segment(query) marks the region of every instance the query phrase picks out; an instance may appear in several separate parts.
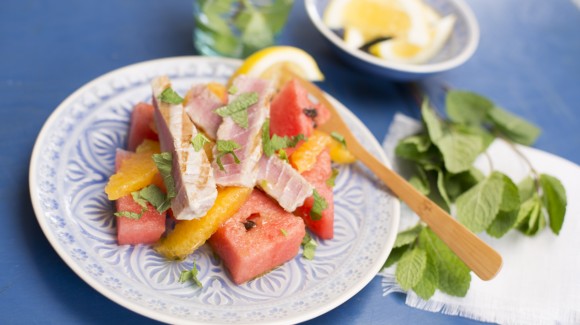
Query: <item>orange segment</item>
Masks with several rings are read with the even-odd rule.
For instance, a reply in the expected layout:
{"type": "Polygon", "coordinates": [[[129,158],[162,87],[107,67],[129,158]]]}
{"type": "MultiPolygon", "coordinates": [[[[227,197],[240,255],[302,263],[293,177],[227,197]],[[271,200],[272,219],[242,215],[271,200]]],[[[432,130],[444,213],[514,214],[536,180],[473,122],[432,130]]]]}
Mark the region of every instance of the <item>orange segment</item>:
{"type": "Polygon", "coordinates": [[[156,166],[152,158],[152,153],[147,152],[145,153],[135,153],[123,161],[117,173],[111,176],[108,183],[105,188],[105,192],[107,193],[109,200],[116,200],[121,197],[141,189],[146,186],[152,183],[158,171],[156,166]]]}
{"type": "Polygon", "coordinates": [[[222,103],[225,103],[224,104],[228,102],[228,93],[226,87],[222,84],[215,82],[211,82],[207,84],[208,89],[215,95],[219,98],[221,99],[222,103]]]}
{"type": "Polygon", "coordinates": [[[332,137],[329,147],[331,159],[333,161],[340,164],[348,164],[356,162],[356,158],[347,148],[347,147],[332,137]]]}
{"type": "Polygon", "coordinates": [[[160,254],[170,259],[182,259],[193,252],[198,248],[217,231],[221,224],[234,215],[250,196],[252,189],[240,187],[228,187],[224,188],[218,188],[218,195],[213,207],[207,213],[204,217],[197,219],[180,221],[169,235],[158,242],[154,248],[160,254]]]}
{"type": "Polygon", "coordinates": [[[160,145],[158,141],[150,140],[151,139],[146,139],[135,149],[137,154],[138,153],[160,153],[160,145]]]}
{"type": "Polygon", "coordinates": [[[316,162],[318,155],[330,144],[332,140],[330,136],[322,131],[314,130],[313,134],[301,145],[293,152],[289,159],[292,166],[301,173],[305,171],[309,170],[313,167],[316,162]]]}

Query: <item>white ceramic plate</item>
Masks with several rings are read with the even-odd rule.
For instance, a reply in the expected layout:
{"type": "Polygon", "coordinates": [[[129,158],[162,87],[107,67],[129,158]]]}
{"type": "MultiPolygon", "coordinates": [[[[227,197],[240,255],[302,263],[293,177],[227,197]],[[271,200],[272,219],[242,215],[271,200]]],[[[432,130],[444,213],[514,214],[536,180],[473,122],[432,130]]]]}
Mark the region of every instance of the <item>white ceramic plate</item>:
{"type": "MultiPolygon", "coordinates": [[[[120,246],[116,244],[113,206],[104,193],[104,187],[114,168],[114,150],[125,145],[131,108],[139,101],[150,101],[150,79],[165,73],[172,79],[174,88],[183,95],[193,83],[213,81],[225,82],[241,61],[214,58],[180,57],[143,62],[113,71],[87,84],[74,93],[58,107],[45,124],[35,144],[30,167],[30,192],[36,216],[50,243],[68,265],[86,282],[107,297],[135,312],[167,323],[236,323],[257,324],[296,323],[316,317],[338,306],[362,289],[377,273],[387,257],[395,240],[399,217],[399,202],[360,164],[341,166],[335,189],[335,239],[320,242],[313,262],[299,256],[262,277],[237,286],[230,281],[222,265],[205,245],[182,262],[168,261],[157,254],[148,246],[120,246]],[[178,281],[181,270],[190,269],[195,260],[200,271],[199,278],[203,284],[203,289],[178,281]]],[[[372,135],[354,115],[337,102],[333,100],[365,146],[383,161],[388,160],[372,135]]]]}

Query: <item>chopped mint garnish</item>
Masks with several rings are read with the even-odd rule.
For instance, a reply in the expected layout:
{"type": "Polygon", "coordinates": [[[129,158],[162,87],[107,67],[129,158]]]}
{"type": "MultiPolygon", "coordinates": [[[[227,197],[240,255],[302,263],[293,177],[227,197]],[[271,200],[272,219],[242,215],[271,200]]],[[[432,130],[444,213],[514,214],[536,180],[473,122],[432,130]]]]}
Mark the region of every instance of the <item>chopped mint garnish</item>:
{"type": "Polygon", "coordinates": [[[291,137],[286,136],[282,137],[274,134],[270,139],[270,120],[267,118],[262,127],[262,142],[263,150],[264,154],[268,157],[275,153],[278,150],[290,147],[295,147],[299,141],[306,139],[303,134],[299,134],[295,136],[291,137]]]}
{"type": "Polygon", "coordinates": [[[234,151],[235,150],[241,147],[239,144],[234,141],[230,140],[217,140],[216,144],[216,148],[219,154],[216,157],[216,162],[220,169],[220,170],[225,171],[225,169],[221,161],[222,157],[228,154],[232,155],[236,164],[239,164],[240,162],[239,158],[236,155],[234,151]]]}
{"type": "Polygon", "coordinates": [[[140,205],[141,206],[143,210],[147,209],[147,203],[148,201],[144,199],[139,195],[139,191],[136,191],[131,193],[132,197],[136,203],[140,205]]]}
{"type": "Polygon", "coordinates": [[[170,199],[175,198],[176,194],[175,182],[172,175],[172,154],[168,152],[163,152],[159,154],[154,154],[152,157],[161,175],[165,185],[167,192],[167,198],[170,199]]]}
{"type": "Polygon", "coordinates": [[[303,257],[309,260],[313,260],[315,256],[315,252],[317,245],[316,241],[307,233],[306,233],[301,243],[301,244],[303,248],[303,257]]]}
{"type": "Polygon", "coordinates": [[[257,92],[250,92],[248,93],[243,93],[239,95],[230,103],[226,106],[221,107],[215,110],[217,114],[223,117],[230,117],[236,124],[245,129],[248,128],[248,114],[247,109],[252,105],[258,102],[259,98],[257,92]]]}
{"type": "Polygon", "coordinates": [[[205,136],[201,133],[197,133],[195,137],[191,140],[191,142],[195,151],[198,152],[203,149],[203,148],[205,144],[210,142],[210,140],[205,136]]]}
{"type": "Polygon", "coordinates": [[[331,137],[338,141],[340,143],[345,147],[346,147],[346,141],[343,135],[337,132],[334,131],[330,133],[331,137]]]}
{"type": "Polygon", "coordinates": [[[234,85],[233,85],[228,89],[228,93],[231,95],[235,95],[238,91],[238,88],[234,85]]]}
{"type": "Polygon", "coordinates": [[[288,236],[288,234],[286,230],[282,228],[281,227],[280,231],[282,234],[283,235],[286,237],[288,236]]]}
{"type": "Polygon", "coordinates": [[[329,179],[327,179],[326,184],[331,187],[333,187],[335,186],[335,182],[337,175],[338,177],[339,171],[339,170],[335,168],[332,168],[332,173],[329,179]]]}
{"type": "Polygon", "coordinates": [[[153,184],[144,188],[138,192],[141,199],[143,199],[150,203],[159,213],[162,213],[169,209],[171,205],[171,200],[160,188],[153,184]]]}
{"type": "Polygon", "coordinates": [[[124,217],[136,220],[138,220],[142,217],[143,213],[144,212],[138,213],[126,211],[118,211],[120,212],[115,212],[114,215],[118,217],[124,217]]]}
{"type": "Polygon", "coordinates": [[[188,281],[193,281],[197,286],[201,288],[203,287],[201,282],[197,279],[198,271],[195,261],[194,260],[193,267],[191,270],[183,270],[180,275],[179,281],[180,283],[184,283],[188,281]]]}
{"type": "Polygon", "coordinates": [[[280,149],[278,152],[278,156],[281,160],[288,161],[289,159],[287,153],[284,149],[280,149]]]}
{"type": "Polygon", "coordinates": [[[320,220],[322,217],[322,211],[326,209],[328,206],[328,204],[325,199],[321,196],[320,195],[316,189],[314,189],[313,192],[314,202],[310,212],[310,216],[312,220],[320,220]]]}
{"type": "Polygon", "coordinates": [[[171,88],[166,88],[161,94],[159,98],[161,101],[166,103],[173,104],[180,104],[182,103],[184,99],[180,96],[171,88]]]}

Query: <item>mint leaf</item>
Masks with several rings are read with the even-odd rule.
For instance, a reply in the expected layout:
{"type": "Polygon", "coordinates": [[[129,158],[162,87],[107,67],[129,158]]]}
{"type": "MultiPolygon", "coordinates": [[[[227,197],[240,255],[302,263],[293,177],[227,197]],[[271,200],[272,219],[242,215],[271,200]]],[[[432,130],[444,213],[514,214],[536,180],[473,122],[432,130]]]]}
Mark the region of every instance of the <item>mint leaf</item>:
{"type": "Polygon", "coordinates": [[[274,134],[270,139],[270,120],[267,118],[262,127],[262,145],[264,154],[269,157],[277,151],[285,148],[294,147],[298,144],[298,142],[305,139],[304,134],[299,134],[295,136],[291,137],[286,136],[282,137],[274,134]]]}
{"type": "Polygon", "coordinates": [[[543,193],[542,197],[544,206],[545,206],[548,213],[550,227],[555,234],[559,234],[563,224],[566,211],[567,201],[566,193],[565,189],[559,180],[552,176],[545,174],[540,174],[540,183],[543,193]]]}
{"type": "Polygon", "coordinates": [[[490,176],[457,198],[456,204],[457,210],[457,219],[469,229],[476,233],[483,231],[489,227],[499,212],[502,199],[504,184],[503,174],[494,171],[490,176]]]}
{"type": "Polygon", "coordinates": [[[523,203],[518,214],[516,225],[517,229],[523,233],[529,236],[536,234],[539,229],[541,224],[539,220],[542,219],[541,205],[541,201],[539,196],[535,195],[523,203]]]}
{"type": "Polygon", "coordinates": [[[526,201],[532,197],[536,192],[536,186],[535,182],[532,178],[528,176],[528,177],[524,178],[518,185],[520,200],[522,202],[526,201]]]}
{"type": "Polygon", "coordinates": [[[429,195],[430,191],[430,186],[428,178],[426,173],[424,169],[417,165],[416,168],[417,173],[416,173],[409,178],[409,183],[416,189],[424,195],[429,195]]]}
{"type": "Polygon", "coordinates": [[[456,174],[449,174],[446,178],[445,187],[450,200],[455,201],[457,197],[464,193],[471,188],[476,185],[486,177],[477,169],[472,167],[467,171],[456,174]]]}
{"type": "Polygon", "coordinates": [[[425,270],[423,276],[419,282],[412,288],[415,293],[420,297],[425,300],[427,300],[433,296],[436,290],[439,280],[439,275],[437,267],[434,260],[428,253],[427,256],[427,261],[425,270]]]}
{"type": "Polygon", "coordinates": [[[153,184],[146,187],[139,191],[139,196],[143,199],[150,203],[159,213],[162,213],[169,209],[171,205],[171,200],[160,188],[153,184]]]}
{"type": "Polygon", "coordinates": [[[414,242],[418,237],[420,233],[424,227],[419,224],[415,226],[399,233],[398,234],[395,242],[393,247],[396,248],[405,246],[410,244],[414,242]]]}
{"type": "Polygon", "coordinates": [[[279,159],[283,160],[287,162],[288,162],[289,158],[286,151],[284,149],[280,149],[278,152],[278,155],[279,159]]]}
{"type": "Polygon", "coordinates": [[[138,220],[142,217],[143,213],[144,212],[138,213],[137,213],[126,211],[119,211],[114,213],[114,215],[118,217],[125,217],[131,219],[138,220]]]}
{"type": "Polygon", "coordinates": [[[227,105],[219,108],[214,111],[218,114],[223,117],[229,117],[239,126],[245,129],[248,128],[248,114],[247,109],[254,104],[258,102],[259,98],[257,92],[250,92],[248,93],[243,93],[239,95],[232,101],[227,105]]]}
{"type": "Polygon", "coordinates": [[[409,160],[414,161],[422,165],[427,164],[438,164],[441,160],[440,153],[432,144],[427,134],[420,134],[418,135],[412,136],[402,139],[397,145],[395,149],[395,154],[400,157],[409,160]]]}
{"type": "Polygon", "coordinates": [[[177,194],[175,186],[175,181],[172,176],[173,158],[171,153],[167,152],[163,152],[159,154],[153,154],[152,157],[162,178],[167,191],[167,198],[170,199],[174,198],[177,194]]]}
{"type": "Polygon", "coordinates": [[[330,136],[334,139],[340,143],[345,147],[347,146],[346,141],[343,135],[335,131],[334,131],[330,133],[330,136]]]}
{"type": "Polygon", "coordinates": [[[447,193],[445,183],[445,175],[443,171],[439,170],[437,173],[437,186],[439,193],[441,197],[445,202],[448,207],[452,206],[451,205],[451,201],[447,193]]]}
{"type": "Polygon", "coordinates": [[[203,287],[202,283],[198,280],[197,276],[199,271],[198,270],[195,262],[194,260],[193,267],[191,270],[183,270],[180,275],[179,281],[180,283],[184,283],[189,281],[193,281],[195,285],[196,285],[201,288],[203,287]]]}
{"type": "Polygon", "coordinates": [[[332,171],[331,176],[327,179],[326,183],[329,187],[333,187],[335,186],[335,182],[337,175],[338,177],[339,171],[339,170],[335,168],[332,168],[332,171]]]}
{"type": "Polygon", "coordinates": [[[147,205],[147,200],[143,199],[139,194],[139,191],[135,191],[131,193],[133,200],[144,210],[148,208],[147,205]]]}
{"type": "Polygon", "coordinates": [[[403,290],[408,290],[417,285],[423,276],[427,263],[427,254],[423,249],[416,247],[411,250],[405,252],[399,261],[395,273],[396,279],[403,290]]]}
{"type": "Polygon", "coordinates": [[[301,244],[303,248],[303,252],[302,256],[307,259],[309,260],[313,260],[315,256],[315,252],[317,245],[315,240],[307,233],[306,233],[301,243],[301,244]]]}
{"type": "Polygon", "coordinates": [[[201,133],[197,133],[195,137],[191,140],[192,145],[195,151],[198,152],[201,150],[202,150],[206,143],[210,143],[211,141],[205,136],[201,133]]]}
{"type": "Polygon", "coordinates": [[[496,238],[500,238],[506,234],[510,230],[513,228],[517,221],[519,209],[508,211],[499,211],[498,214],[492,223],[486,231],[489,235],[496,238]]]}
{"type": "Polygon", "coordinates": [[[510,178],[505,175],[502,175],[504,186],[502,192],[502,200],[500,204],[500,210],[496,217],[486,231],[490,236],[499,238],[506,234],[516,223],[520,205],[520,199],[518,187],[513,182],[510,178]]]}
{"type": "Polygon", "coordinates": [[[438,117],[434,110],[430,108],[429,101],[425,99],[422,104],[421,109],[423,120],[427,129],[429,136],[431,141],[435,143],[444,135],[444,124],[442,120],[438,117]]]}
{"type": "Polygon", "coordinates": [[[381,269],[381,270],[389,267],[393,265],[399,261],[404,253],[410,248],[410,245],[404,245],[406,246],[397,247],[392,249],[386,261],[381,269]]]}
{"type": "Polygon", "coordinates": [[[238,90],[237,86],[233,85],[229,88],[228,89],[228,94],[233,95],[235,95],[238,91],[238,90]]]}
{"type": "Polygon", "coordinates": [[[174,105],[180,104],[183,102],[183,98],[176,93],[172,88],[166,88],[160,95],[159,99],[163,102],[171,104],[176,104],[174,105]]]}
{"type": "Polygon", "coordinates": [[[314,188],[313,193],[314,202],[310,211],[310,216],[312,220],[320,220],[322,217],[322,213],[328,206],[328,204],[325,199],[321,196],[320,195],[316,189],[315,190],[314,188]]]}
{"type": "Polygon", "coordinates": [[[274,36],[267,23],[267,21],[262,13],[258,11],[251,11],[248,21],[245,27],[242,31],[241,39],[244,46],[244,54],[249,54],[258,49],[270,46],[274,43],[274,36]]]}
{"type": "Polygon", "coordinates": [[[462,297],[465,296],[469,288],[471,280],[470,270],[427,226],[420,233],[418,241],[418,246],[424,250],[436,266],[438,275],[438,288],[442,291],[450,295],[462,297]]]}
{"type": "Polygon", "coordinates": [[[451,121],[464,124],[480,124],[486,120],[486,116],[488,112],[494,105],[492,101],[482,96],[472,92],[452,90],[447,93],[446,100],[446,108],[447,114],[451,121]]]}
{"type": "Polygon", "coordinates": [[[222,157],[228,154],[232,155],[236,164],[241,163],[235,152],[233,151],[242,147],[234,141],[230,140],[217,140],[216,145],[216,149],[218,153],[216,157],[216,162],[220,169],[220,170],[224,171],[225,169],[221,161],[222,157]]]}
{"type": "Polygon", "coordinates": [[[452,173],[459,173],[470,169],[478,155],[482,152],[483,146],[482,139],[478,136],[457,131],[450,130],[435,142],[443,157],[445,168],[452,173]]]}
{"type": "Polygon", "coordinates": [[[283,236],[287,237],[288,235],[287,231],[285,229],[281,228],[280,231],[283,236]]]}
{"type": "Polygon", "coordinates": [[[536,126],[528,122],[513,114],[498,107],[495,107],[488,112],[489,118],[498,131],[499,131],[505,136],[515,142],[525,145],[532,145],[540,134],[540,129],[536,126]]]}

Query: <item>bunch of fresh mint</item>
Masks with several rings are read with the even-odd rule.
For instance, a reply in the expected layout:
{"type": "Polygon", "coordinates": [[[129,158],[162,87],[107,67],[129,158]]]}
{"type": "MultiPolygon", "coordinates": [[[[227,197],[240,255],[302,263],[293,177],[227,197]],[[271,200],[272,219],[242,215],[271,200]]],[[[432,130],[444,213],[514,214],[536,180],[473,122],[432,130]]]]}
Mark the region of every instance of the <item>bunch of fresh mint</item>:
{"type": "MultiPolygon", "coordinates": [[[[396,148],[396,154],[407,161],[414,171],[409,180],[417,189],[431,198],[448,212],[453,205],[456,218],[464,225],[475,233],[485,232],[498,239],[512,229],[516,229],[526,235],[533,236],[548,224],[554,233],[558,234],[563,224],[567,201],[565,189],[559,180],[549,175],[537,173],[531,164],[518,150],[514,143],[531,145],[541,133],[537,127],[497,106],[490,100],[480,95],[470,92],[451,90],[446,95],[445,102],[447,118],[442,117],[425,99],[421,108],[424,131],[401,140],[396,148]],[[496,137],[505,140],[530,165],[530,174],[517,185],[506,175],[494,170],[486,177],[472,165],[496,137]]],[[[471,280],[470,269],[426,226],[420,223],[414,227],[399,233],[392,252],[385,264],[386,268],[397,263],[395,274],[398,283],[405,290],[411,290],[427,301],[437,289],[452,296],[466,296],[471,280]]]]}

